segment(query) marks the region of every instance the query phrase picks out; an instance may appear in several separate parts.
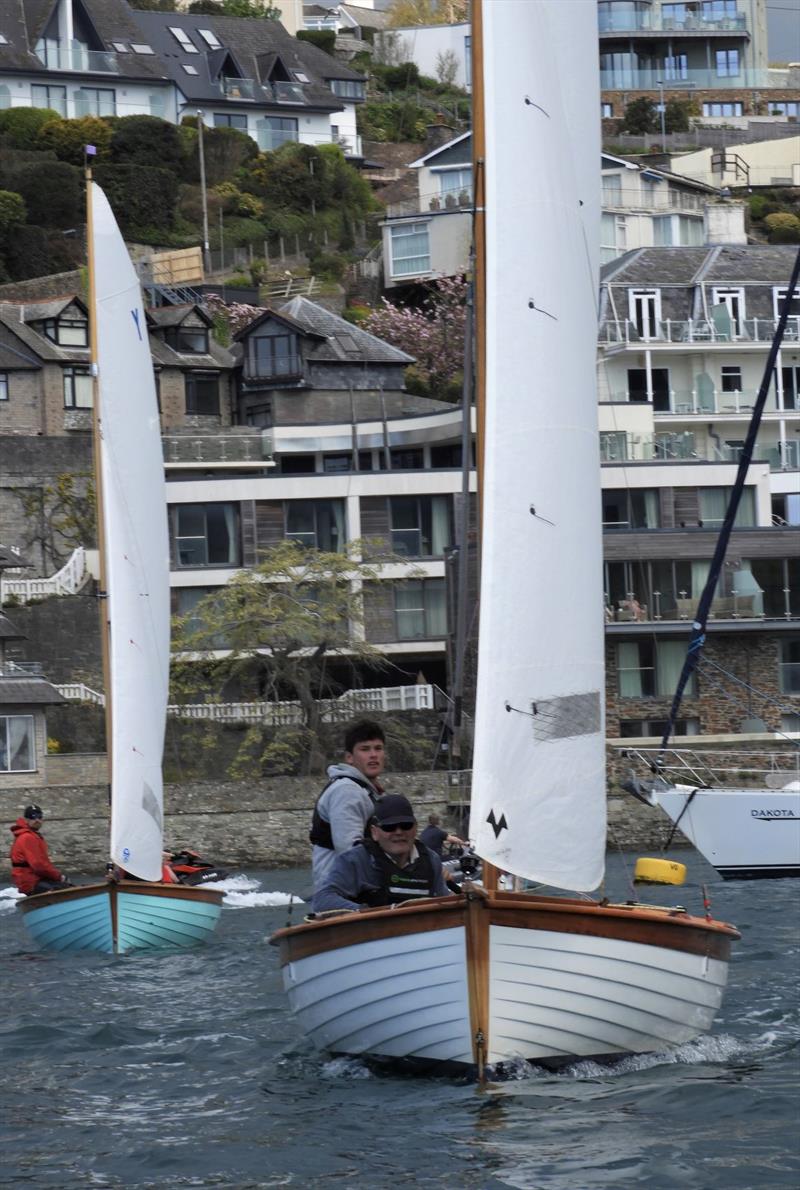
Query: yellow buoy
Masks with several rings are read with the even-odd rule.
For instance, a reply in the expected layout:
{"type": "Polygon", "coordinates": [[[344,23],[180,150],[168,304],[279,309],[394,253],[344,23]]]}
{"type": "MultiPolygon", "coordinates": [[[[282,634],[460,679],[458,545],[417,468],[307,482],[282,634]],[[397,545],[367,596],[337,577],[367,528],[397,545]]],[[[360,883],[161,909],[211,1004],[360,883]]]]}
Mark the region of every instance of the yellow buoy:
{"type": "Polygon", "coordinates": [[[654,858],[639,858],[636,862],[634,876],[634,883],[651,883],[675,885],[682,885],[686,877],[686,866],[677,862],[654,858]]]}

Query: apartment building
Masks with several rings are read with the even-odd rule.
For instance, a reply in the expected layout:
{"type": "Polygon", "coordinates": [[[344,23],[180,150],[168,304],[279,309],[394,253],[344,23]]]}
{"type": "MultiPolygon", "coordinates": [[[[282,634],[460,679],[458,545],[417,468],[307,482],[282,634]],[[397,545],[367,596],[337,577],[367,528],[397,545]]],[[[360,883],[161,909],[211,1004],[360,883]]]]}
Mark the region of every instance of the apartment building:
{"type": "Polygon", "coordinates": [[[671,98],[691,99],[704,119],[722,119],[747,115],[796,115],[798,74],[786,68],[771,69],[767,63],[767,0],[598,0],[602,113],[604,117],[621,117],[629,101],[645,94],[661,103],[671,98]]]}
{"type": "Polygon", "coordinates": [[[176,123],[199,112],[208,126],[237,128],[251,136],[263,151],[274,149],[290,140],[313,145],[338,142],[349,157],[360,158],[361,148],[356,128],[356,107],[364,98],[364,77],[310,44],[296,40],[278,22],[199,15],[138,11],[123,0],[60,0],[53,5],[4,2],[0,3],[0,107],[29,106],[52,109],[63,116],[151,115],[176,123]]]}
{"type": "MultiPolygon", "coordinates": [[[[599,355],[599,422],[602,459],[609,734],[646,735],[660,732],[685,652],[688,625],[706,579],[776,325],[785,303],[795,248],[774,245],[640,249],[603,268],[599,355]]],[[[761,717],[771,730],[797,730],[800,697],[800,296],[790,301],[787,332],[770,385],[763,422],[709,624],[707,657],[777,700],[748,714],[721,696],[713,677],[700,674],[686,700],[680,730],[687,732],[737,731],[748,717],[761,717]]]]}

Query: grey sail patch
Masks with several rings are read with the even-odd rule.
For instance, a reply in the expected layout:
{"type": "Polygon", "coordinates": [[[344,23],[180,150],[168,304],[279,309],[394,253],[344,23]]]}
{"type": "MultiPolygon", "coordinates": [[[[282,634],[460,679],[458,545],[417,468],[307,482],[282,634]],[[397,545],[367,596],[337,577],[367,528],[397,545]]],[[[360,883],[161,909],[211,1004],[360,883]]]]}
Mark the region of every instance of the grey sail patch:
{"type": "Polygon", "coordinates": [[[536,701],[531,704],[531,710],[534,738],[539,742],[595,734],[601,730],[601,704],[599,691],[591,692],[536,701]]]}
{"type": "Polygon", "coordinates": [[[160,833],[163,828],[162,812],[158,801],[151,787],[144,782],[142,794],[142,807],[145,812],[149,814],[156,824],[160,833]]]}

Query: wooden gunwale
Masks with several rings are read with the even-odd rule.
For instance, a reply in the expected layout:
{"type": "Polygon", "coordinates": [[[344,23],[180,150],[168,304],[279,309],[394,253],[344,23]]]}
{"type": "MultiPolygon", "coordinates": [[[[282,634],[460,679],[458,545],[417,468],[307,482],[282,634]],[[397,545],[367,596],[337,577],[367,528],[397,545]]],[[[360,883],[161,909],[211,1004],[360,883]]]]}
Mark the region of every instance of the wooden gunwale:
{"type": "MultiPolygon", "coordinates": [[[[583,935],[637,943],[725,960],[730,956],[730,942],[741,936],[734,927],[725,923],[693,916],[681,910],[656,907],[602,905],[596,902],[500,892],[484,893],[487,929],[491,925],[583,935]]],[[[292,961],[370,941],[467,925],[467,897],[436,898],[398,911],[380,909],[297,925],[277,931],[270,939],[271,944],[279,946],[281,967],[292,961]]]]}
{"type": "Polygon", "coordinates": [[[124,882],[108,882],[79,886],[69,889],[55,890],[26,897],[17,902],[17,908],[23,913],[53,904],[107,894],[111,900],[112,916],[115,916],[116,903],[116,893],[121,892],[137,895],[145,895],[184,900],[221,904],[224,894],[221,890],[183,885],[122,881],[124,882]]]}

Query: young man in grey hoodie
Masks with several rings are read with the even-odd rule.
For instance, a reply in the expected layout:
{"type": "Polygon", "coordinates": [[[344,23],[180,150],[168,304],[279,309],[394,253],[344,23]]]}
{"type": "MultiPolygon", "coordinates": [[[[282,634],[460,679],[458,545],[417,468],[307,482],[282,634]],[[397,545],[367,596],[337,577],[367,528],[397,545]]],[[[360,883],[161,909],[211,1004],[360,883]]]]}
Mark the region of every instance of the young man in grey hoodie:
{"type": "Polygon", "coordinates": [[[351,725],[345,734],[344,747],[344,763],[329,765],[327,772],[329,780],[316,801],[310,834],[312,845],[312,872],[315,892],[321,888],[338,853],[345,851],[364,836],[367,825],[373,815],[375,803],[384,790],[378,781],[385,764],[385,734],[380,725],[371,720],[361,720],[351,725]]]}

